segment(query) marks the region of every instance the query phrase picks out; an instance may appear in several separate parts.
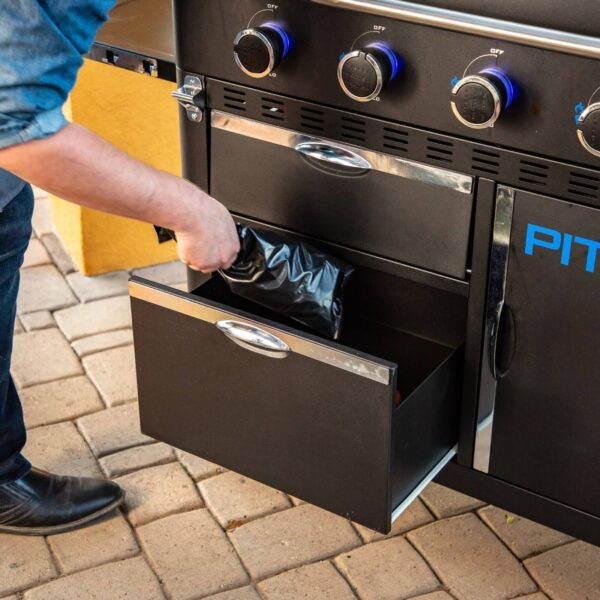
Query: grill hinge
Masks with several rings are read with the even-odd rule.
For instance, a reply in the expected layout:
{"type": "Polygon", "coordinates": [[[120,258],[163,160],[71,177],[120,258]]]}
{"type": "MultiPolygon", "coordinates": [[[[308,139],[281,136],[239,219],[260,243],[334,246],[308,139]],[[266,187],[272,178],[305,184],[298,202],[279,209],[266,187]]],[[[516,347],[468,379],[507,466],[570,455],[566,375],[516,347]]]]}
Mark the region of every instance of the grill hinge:
{"type": "Polygon", "coordinates": [[[203,85],[200,77],[193,75],[186,75],[184,79],[184,85],[171,93],[172,97],[176,99],[179,104],[186,110],[187,118],[192,121],[198,123],[202,122],[204,114],[205,102],[203,91],[204,91],[203,85]]]}

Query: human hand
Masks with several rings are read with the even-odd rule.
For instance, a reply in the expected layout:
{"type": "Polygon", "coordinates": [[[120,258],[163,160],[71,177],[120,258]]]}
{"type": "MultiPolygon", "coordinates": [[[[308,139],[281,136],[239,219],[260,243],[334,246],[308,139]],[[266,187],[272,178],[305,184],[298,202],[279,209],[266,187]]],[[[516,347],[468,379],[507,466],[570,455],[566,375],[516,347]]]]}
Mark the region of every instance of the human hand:
{"type": "Polygon", "coordinates": [[[201,197],[190,203],[191,207],[187,224],[176,231],[177,244],[179,257],[191,269],[205,273],[209,273],[221,269],[227,269],[236,261],[240,248],[240,244],[236,226],[230,213],[221,203],[207,195],[200,192],[201,197]]]}

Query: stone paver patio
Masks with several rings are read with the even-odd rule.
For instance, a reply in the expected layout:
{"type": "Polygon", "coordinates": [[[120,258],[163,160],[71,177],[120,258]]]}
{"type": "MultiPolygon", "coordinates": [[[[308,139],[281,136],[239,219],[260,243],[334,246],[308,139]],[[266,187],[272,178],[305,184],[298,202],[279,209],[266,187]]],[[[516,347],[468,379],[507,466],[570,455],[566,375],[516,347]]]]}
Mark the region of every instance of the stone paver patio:
{"type": "MultiPolygon", "coordinates": [[[[77,274],[52,231],[47,198],[38,193],[34,223],[36,233],[22,271],[24,286],[19,302],[19,318],[15,334],[14,376],[21,389],[29,435],[26,453],[38,466],[61,473],[114,477],[128,492],[125,508],[86,529],[43,539],[0,535],[0,599],[51,600],[125,599],[216,600],[443,600],[499,600],[521,598],[531,600],[600,600],[600,549],[433,483],[399,519],[387,538],[207,462],[143,436],[139,430],[126,272],[121,272],[90,279],[77,274]]],[[[177,263],[140,270],[147,277],[177,285],[185,280],[184,268],[177,263]]]]}

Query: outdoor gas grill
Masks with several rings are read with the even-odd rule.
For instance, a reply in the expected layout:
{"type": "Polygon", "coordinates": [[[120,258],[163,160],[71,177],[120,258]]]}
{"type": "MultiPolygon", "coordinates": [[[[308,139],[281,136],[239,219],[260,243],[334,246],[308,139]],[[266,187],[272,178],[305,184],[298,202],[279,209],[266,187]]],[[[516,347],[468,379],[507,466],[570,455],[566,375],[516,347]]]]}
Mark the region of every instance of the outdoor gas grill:
{"type": "Polygon", "coordinates": [[[412,4],[398,0],[282,0],[275,5],[256,0],[175,0],[182,143],[186,176],[226,204],[239,222],[304,238],[357,267],[346,296],[346,317],[341,339],[334,343],[231,294],[221,280],[189,272],[189,293],[133,277],[131,291],[142,430],[147,434],[382,532],[388,532],[393,520],[432,479],[600,545],[600,259],[600,36],[593,37],[600,13],[594,0],[568,4],[554,1],[488,3],[474,0],[412,4]],[[229,338],[252,328],[252,341],[241,347],[229,338]]]}

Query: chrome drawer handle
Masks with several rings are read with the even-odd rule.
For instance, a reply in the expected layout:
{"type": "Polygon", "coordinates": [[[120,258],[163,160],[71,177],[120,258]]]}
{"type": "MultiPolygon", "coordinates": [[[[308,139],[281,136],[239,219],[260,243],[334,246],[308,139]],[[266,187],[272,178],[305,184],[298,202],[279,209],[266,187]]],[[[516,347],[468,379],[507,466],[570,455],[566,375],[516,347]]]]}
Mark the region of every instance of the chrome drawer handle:
{"type": "Polygon", "coordinates": [[[216,322],[216,327],[231,340],[238,345],[248,350],[274,358],[281,359],[287,357],[290,351],[290,347],[281,339],[259,328],[236,321],[230,320],[223,320],[216,322]]]}
{"type": "Polygon", "coordinates": [[[315,160],[332,164],[341,167],[353,170],[366,171],[371,170],[372,166],[370,162],[359,154],[350,149],[336,144],[310,141],[300,143],[295,146],[296,151],[305,156],[315,160]]]}

